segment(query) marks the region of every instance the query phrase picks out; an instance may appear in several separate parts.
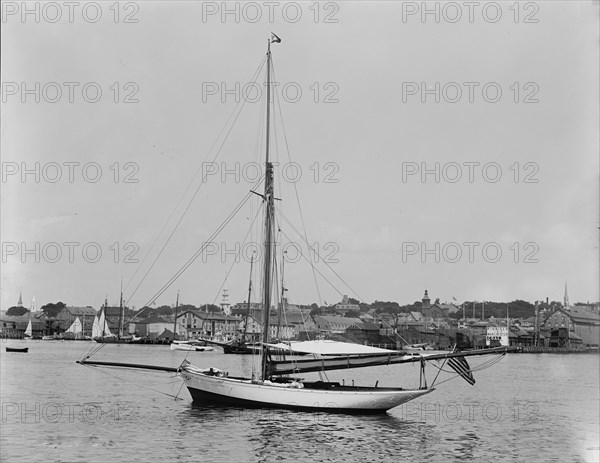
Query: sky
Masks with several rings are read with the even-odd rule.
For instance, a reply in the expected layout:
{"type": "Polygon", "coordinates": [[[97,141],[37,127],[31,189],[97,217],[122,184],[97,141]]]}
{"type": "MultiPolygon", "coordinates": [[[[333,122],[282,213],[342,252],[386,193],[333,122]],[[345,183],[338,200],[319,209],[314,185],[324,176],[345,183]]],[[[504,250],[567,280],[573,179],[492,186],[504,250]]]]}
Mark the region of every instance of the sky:
{"type": "MultiPolygon", "coordinates": [[[[219,303],[224,284],[233,303],[246,300],[252,251],[261,247],[260,197],[253,194],[215,240],[212,234],[250,190],[263,191],[257,183],[264,162],[265,56],[271,31],[282,39],[272,45],[275,90],[271,136],[277,206],[285,218],[278,221],[279,248],[287,251],[283,279],[291,303],[337,303],[344,293],[368,303],[378,300],[412,303],[427,289],[432,300],[463,301],[562,300],[566,282],[571,302],[599,301],[599,3],[588,1],[469,3],[415,2],[149,2],[75,4],[2,2],[1,240],[2,244],[1,309],[15,305],[22,290],[24,305],[58,302],[99,308],[105,300],[117,304],[122,280],[128,306],[174,304],[178,290],[182,304],[219,303]],[[207,242],[203,253],[157,298],[162,287],[207,242]],[[319,254],[303,252],[316,271],[297,252],[307,238],[319,254]]],[[[260,257],[258,252],[253,272],[256,299],[260,257]]]]}

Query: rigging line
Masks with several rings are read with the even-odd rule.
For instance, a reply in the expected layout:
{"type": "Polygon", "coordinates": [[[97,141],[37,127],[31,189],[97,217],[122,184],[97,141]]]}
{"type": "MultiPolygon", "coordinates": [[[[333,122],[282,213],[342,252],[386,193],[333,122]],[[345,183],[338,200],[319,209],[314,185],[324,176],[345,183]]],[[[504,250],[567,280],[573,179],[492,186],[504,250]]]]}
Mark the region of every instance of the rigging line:
{"type": "Polygon", "coordinates": [[[226,273],[225,279],[218,290],[217,294],[214,299],[212,304],[214,305],[229,275],[235,264],[238,257],[242,251],[247,239],[250,234],[255,223],[262,209],[264,203],[261,203],[261,206],[258,208],[256,213],[244,238],[239,250],[236,254],[233,262],[226,273]]]}
{"type": "MultiPolygon", "coordinates": [[[[286,292],[284,277],[285,279],[284,271],[285,261],[285,257],[288,251],[283,251],[281,254],[281,292],[277,289],[277,294],[280,298],[281,310],[279,311],[280,315],[278,318],[278,324],[281,326],[283,320],[285,322],[284,326],[288,326],[287,323],[287,312],[284,305],[284,300],[288,300],[285,295],[285,290],[286,292]]],[[[280,237],[282,235],[282,231],[280,223],[277,217],[275,217],[276,226],[280,237]]],[[[283,250],[283,243],[280,248],[283,250]]],[[[282,242],[281,238],[279,238],[279,242],[282,242]]],[[[279,281],[279,277],[277,277],[277,281],[279,281]]],[[[289,336],[288,339],[289,342],[289,336]]]]}
{"type": "Polygon", "coordinates": [[[264,128],[264,124],[266,117],[266,106],[264,103],[264,99],[261,99],[261,103],[259,107],[259,113],[257,130],[255,146],[253,156],[253,161],[258,164],[261,164],[263,152],[262,147],[264,128]]]}
{"type": "MultiPolygon", "coordinates": [[[[176,211],[194,182],[202,168],[202,163],[201,166],[197,169],[195,173],[178,202],[156,237],[150,248],[144,257],[131,278],[127,283],[125,289],[127,289],[153,249],[162,234],[164,230],[176,211]]],[[[208,159],[211,153],[236,112],[238,112],[238,116],[236,116],[234,121],[227,134],[228,136],[236,121],[246,101],[237,104],[229,116],[207,153],[204,162],[208,159]]],[[[264,57],[253,75],[252,81],[256,80],[257,77],[264,65],[265,58],[264,57]]],[[[219,149],[218,155],[223,144],[227,137],[226,137],[219,149]]]]}
{"type": "MultiPolygon", "coordinates": [[[[128,380],[104,370],[100,369],[94,370],[97,371],[122,381],[151,391],[171,397],[175,398],[177,400],[183,400],[183,399],[161,391],[128,380]]],[[[83,364],[83,366],[94,369],[94,367],[90,365],[83,364]]],[[[169,384],[174,384],[174,382],[170,382],[169,384]]]]}
{"type": "Polygon", "coordinates": [[[211,243],[229,223],[244,205],[252,196],[252,192],[246,193],[246,195],[217,229],[201,247],[193,255],[155,294],[144,306],[146,306],[154,301],[164,293],[189,267],[204,251],[207,245],[211,243]]]}
{"type": "MultiPolygon", "coordinates": [[[[152,269],[175,233],[197,195],[200,189],[205,182],[201,181],[173,229],[154,260],[132,293],[127,300],[131,300],[152,269]]],[[[238,119],[246,103],[246,99],[244,97],[242,103],[237,105],[228,120],[229,121],[237,109],[239,108],[231,125],[220,145],[216,153],[210,162],[214,162],[218,157],[222,149],[238,119]]],[[[196,172],[177,205],[163,226],[163,230],[179,206],[191,186],[194,182],[202,168],[204,161],[196,172]]],[[[265,57],[255,73],[252,81],[255,81],[263,66],[264,66],[265,57]]],[[[162,233],[162,229],[155,241],[152,245],[146,256],[137,268],[139,269],[162,233]]],[[[226,124],[213,144],[205,159],[208,158],[210,153],[216,144],[221,134],[227,125],[226,124]]],[[[133,280],[133,275],[128,285],[133,280]]]]}
{"type": "MultiPolygon", "coordinates": [[[[185,383],[182,380],[180,383],[180,386],[178,390],[176,395],[175,396],[175,400],[182,400],[184,399],[179,399],[179,395],[184,386],[185,383]]],[[[179,376],[179,373],[178,374],[179,376]]]]}
{"type": "MultiPolygon", "coordinates": [[[[226,273],[226,276],[217,293],[213,301],[213,305],[214,305],[223,287],[225,282],[229,276],[230,273],[233,267],[236,262],[236,260],[240,253],[248,238],[251,233],[258,217],[264,206],[264,202],[261,202],[252,221],[248,230],[240,247],[240,251],[236,255],[234,260],[229,269],[226,273]]],[[[262,182],[262,178],[258,183],[254,185],[253,190],[255,190],[259,187],[262,182]]]]}
{"type": "MultiPolygon", "coordinates": [[[[475,367],[469,369],[468,371],[472,373],[482,371],[491,367],[503,359],[505,354],[503,354],[495,358],[487,361],[475,367]]],[[[445,382],[461,377],[461,375],[456,373],[456,371],[452,370],[447,370],[443,368],[444,364],[440,367],[435,364],[424,356],[424,360],[428,362],[430,365],[439,370],[453,375],[452,377],[441,382],[437,385],[443,384],[445,382]]]]}
{"type": "MultiPolygon", "coordinates": [[[[197,169],[195,173],[178,202],[165,222],[150,247],[148,251],[125,286],[125,292],[133,280],[154,248],[160,237],[181,203],[190,189],[202,168],[202,163],[201,166],[197,169]]],[[[244,103],[241,102],[236,105],[220,131],[212,145],[208,151],[203,164],[208,159],[211,153],[234,115],[239,108],[238,117],[243,107],[244,103]]],[[[258,68],[253,75],[253,81],[255,81],[262,68],[263,68],[266,56],[261,62],[258,68]]],[[[228,135],[237,120],[237,115],[235,120],[227,135],[228,135]]]]}
{"type": "Polygon", "coordinates": [[[93,340],[89,342],[88,342],[86,346],[82,349],[82,356],[84,357],[88,351],[92,349],[95,345],[96,344],[94,340],[93,340]]]}
{"type": "MultiPolygon", "coordinates": [[[[290,164],[292,163],[290,150],[287,138],[283,116],[281,108],[281,104],[280,100],[277,95],[277,92],[274,92],[280,117],[282,130],[287,154],[290,164]]],[[[307,234],[306,227],[301,205],[297,186],[297,182],[293,182],[296,200],[298,207],[301,221],[304,233],[304,237],[307,247],[309,247],[308,235],[307,234]]],[[[322,299],[314,267],[313,270],[313,277],[315,284],[319,301],[319,305],[322,305],[322,299]]],[[[273,76],[275,80],[275,71],[273,66],[273,76]]]]}
{"type": "MultiPolygon", "coordinates": [[[[205,244],[210,243],[225,227],[241,209],[245,203],[249,198],[249,196],[252,191],[251,190],[238,206],[235,211],[231,213],[230,217],[227,218],[225,222],[221,224],[219,229],[217,229],[205,244]]],[[[202,248],[196,252],[195,256],[191,258],[185,266],[185,268],[182,267],[178,272],[180,272],[178,275],[174,276],[175,280],[171,281],[168,285],[157,297],[158,297],[180,276],[203,251],[204,249],[202,248]]],[[[262,183],[265,177],[261,177],[253,186],[252,190],[257,189],[262,183]]],[[[139,313],[133,316],[128,322],[129,323],[139,315],[139,313]]]]}
{"type": "MultiPolygon", "coordinates": [[[[343,293],[330,281],[327,278],[324,274],[317,269],[315,267],[315,271],[340,295],[343,296],[343,293]]],[[[310,259],[305,256],[304,253],[300,252],[300,254],[309,264],[310,265],[314,267],[313,263],[310,260],[310,259]]],[[[287,235],[282,230],[282,233],[287,239],[291,241],[287,235]]]]}
{"type": "MultiPolygon", "coordinates": [[[[326,259],[323,259],[319,253],[318,250],[308,245],[308,242],[307,244],[309,252],[312,249],[321,260],[338,278],[355,296],[357,296],[360,301],[365,301],[335,270],[327,263],[326,259]]],[[[291,222],[283,213],[279,208],[281,216],[292,229],[297,234],[302,238],[302,236],[299,231],[295,228],[291,222]]],[[[313,266],[318,273],[322,276],[324,275],[320,272],[313,266]]],[[[335,288],[340,295],[344,295],[340,291],[335,288]]]]}
{"type": "Polygon", "coordinates": [[[192,257],[173,275],[149,301],[146,305],[151,302],[156,300],[161,295],[182,275],[204,250],[209,243],[211,243],[239,211],[252,195],[249,192],[242,201],[236,207],[218,228],[209,238],[208,241],[204,242],[200,249],[196,251],[192,257]]]}
{"type": "MultiPolygon", "coordinates": [[[[276,311],[278,315],[277,319],[278,329],[281,321],[279,315],[280,311],[279,310],[279,305],[281,302],[279,299],[280,292],[279,283],[279,277],[277,261],[277,255],[278,254],[274,253],[273,260],[273,284],[275,291],[275,296],[273,297],[274,305],[277,309],[276,311]]],[[[279,336],[276,336],[278,342],[280,341],[279,336]]],[[[276,332],[277,333],[279,332],[279,328],[276,332]]]]}
{"type": "Polygon", "coordinates": [[[92,346],[90,351],[88,355],[85,357],[83,358],[88,358],[92,356],[93,355],[95,355],[107,345],[103,343],[96,343],[100,345],[92,346]]]}
{"type": "MultiPolygon", "coordinates": [[[[241,209],[251,196],[251,190],[232,212],[211,236],[186,264],[180,268],[168,282],[161,289],[154,298],[144,305],[144,307],[161,295],[173,284],[203,251],[205,246],[211,242],[225,227],[241,209]]],[[[130,323],[140,315],[143,311],[140,311],[125,323],[130,323]]],[[[261,177],[254,186],[254,189],[258,188],[264,179],[261,177]]]]}

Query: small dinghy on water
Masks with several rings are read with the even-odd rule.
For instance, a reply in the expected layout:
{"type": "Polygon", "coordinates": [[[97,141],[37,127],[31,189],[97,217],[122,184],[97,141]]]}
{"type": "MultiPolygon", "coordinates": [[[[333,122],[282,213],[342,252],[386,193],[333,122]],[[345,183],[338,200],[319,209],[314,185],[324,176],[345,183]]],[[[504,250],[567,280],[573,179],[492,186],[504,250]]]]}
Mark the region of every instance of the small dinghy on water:
{"type": "Polygon", "coordinates": [[[29,348],[28,347],[22,348],[20,348],[6,347],[6,352],[24,353],[28,353],[29,348]]]}

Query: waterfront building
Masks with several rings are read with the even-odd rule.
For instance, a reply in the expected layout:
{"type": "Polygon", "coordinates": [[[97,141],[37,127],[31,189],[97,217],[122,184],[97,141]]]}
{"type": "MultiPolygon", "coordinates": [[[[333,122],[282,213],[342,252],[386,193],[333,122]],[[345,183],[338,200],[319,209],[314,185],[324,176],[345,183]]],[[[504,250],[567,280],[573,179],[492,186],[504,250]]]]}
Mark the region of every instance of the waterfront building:
{"type": "Polygon", "coordinates": [[[161,317],[154,315],[142,320],[134,322],[135,326],[134,329],[138,336],[145,337],[152,339],[156,339],[166,330],[172,333],[174,323],[173,319],[166,317],[161,317]]]}
{"type": "Polygon", "coordinates": [[[30,313],[22,316],[1,315],[0,320],[0,338],[13,338],[20,339],[24,337],[24,334],[30,321],[32,324],[32,338],[41,338],[46,332],[46,322],[44,317],[32,317],[30,313]]]}
{"type": "Polygon", "coordinates": [[[347,295],[343,295],[342,301],[335,306],[335,312],[340,313],[345,313],[351,311],[358,311],[360,310],[360,306],[358,304],[354,304],[350,302],[349,298],[347,295]]]}
{"type": "Polygon", "coordinates": [[[354,324],[359,324],[363,322],[358,318],[354,318],[334,316],[315,316],[314,321],[318,330],[320,331],[334,333],[344,333],[348,327],[354,324]]]}
{"type": "MultiPolygon", "coordinates": [[[[568,332],[573,332],[577,337],[581,338],[582,343],[589,346],[598,346],[600,342],[600,316],[596,313],[591,312],[577,306],[571,306],[568,310],[562,309],[558,309],[554,312],[545,320],[543,329],[547,330],[568,329],[568,332]]],[[[568,301],[568,296],[566,295],[564,300],[568,301]]]]}
{"type": "MultiPolygon", "coordinates": [[[[283,317],[280,324],[278,317],[275,316],[269,319],[269,335],[271,339],[288,340],[293,339],[297,339],[299,333],[298,327],[288,322],[287,317],[283,317]]],[[[238,332],[241,333],[246,332],[248,337],[257,337],[262,335],[262,318],[255,315],[247,316],[247,327],[245,327],[246,323],[246,316],[238,322],[238,332]]]]}
{"type": "Polygon", "coordinates": [[[61,333],[67,330],[78,316],[82,324],[84,336],[85,335],[91,336],[94,319],[97,313],[91,306],[82,307],[68,306],[59,311],[51,324],[53,328],[52,334],[56,334],[61,333]]]}
{"type": "Polygon", "coordinates": [[[352,324],[346,328],[345,333],[351,336],[353,340],[362,344],[380,344],[380,326],[374,323],[362,322],[358,322],[352,324]]]}
{"type": "MultiPolygon", "coordinates": [[[[231,309],[230,307],[231,315],[236,316],[245,316],[248,311],[248,305],[245,301],[240,303],[236,303],[231,309]]],[[[262,304],[257,302],[250,302],[250,314],[257,312],[262,312],[262,304]]]]}
{"type": "MultiPolygon", "coordinates": [[[[221,313],[209,313],[196,310],[187,310],[177,315],[177,334],[186,338],[195,338],[201,336],[213,337],[214,336],[227,338],[232,337],[236,334],[240,317],[228,315],[221,313]]],[[[173,325],[172,323],[169,329],[172,329],[173,325]]]]}

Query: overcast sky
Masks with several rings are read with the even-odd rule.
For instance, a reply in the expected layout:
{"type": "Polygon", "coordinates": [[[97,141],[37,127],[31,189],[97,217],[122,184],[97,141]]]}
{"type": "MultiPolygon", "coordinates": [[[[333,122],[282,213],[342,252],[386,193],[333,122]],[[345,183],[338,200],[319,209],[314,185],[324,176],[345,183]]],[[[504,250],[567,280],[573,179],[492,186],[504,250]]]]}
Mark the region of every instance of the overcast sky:
{"type": "MultiPolygon", "coordinates": [[[[427,3],[431,12],[423,15],[421,2],[242,3],[229,3],[226,15],[220,2],[177,2],[81,3],[71,10],[64,3],[28,5],[32,11],[24,15],[21,2],[2,3],[2,309],[15,305],[22,288],[24,304],[54,302],[99,307],[105,297],[117,304],[122,276],[129,305],[142,306],[193,255],[254,185],[255,164],[264,158],[264,106],[248,91],[244,107],[214,164],[212,147],[240,100],[264,57],[271,30],[283,40],[271,46],[278,92],[273,142],[278,206],[294,225],[280,221],[281,233],[301,244],[293,229],[304,230],[295,199],[297,190],[308,238],[321,255],[316,266],[336,288],[317,275],[318,292],[311,269],[304,261],[286,263],[285,284],[292,303],[337,302],[343,293],[370,302],[376,299],[412,303],[428,289],[432,300],[562,300],[566,281],[571,301],[599,301],[599,99],[598,1],[482,3],[471,11],[465,3],[427,3]],[[139,283],[203,177],[205,181],[169,243],[145,279],[139,283]],[[350,289],[320,262],[325,258],[350,289]],[[281,169],[289,162],[283,126],[293,168],[281,169]]],[[[261,241],[256,225],[244,241],[261,199],[254,195],[215,242],[155,303],[172,305],[179,289],[182,303],[213,303],[236,255],[226,253],[239,243],[242,254],[226,281],[233,303],[246,299],[252,241],[261,241]]],[[[257,82],[264,83],[264,66],[257,82]]]]}

